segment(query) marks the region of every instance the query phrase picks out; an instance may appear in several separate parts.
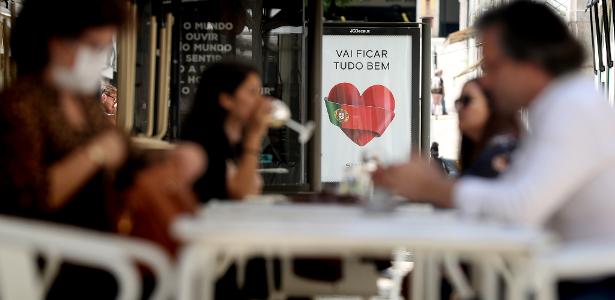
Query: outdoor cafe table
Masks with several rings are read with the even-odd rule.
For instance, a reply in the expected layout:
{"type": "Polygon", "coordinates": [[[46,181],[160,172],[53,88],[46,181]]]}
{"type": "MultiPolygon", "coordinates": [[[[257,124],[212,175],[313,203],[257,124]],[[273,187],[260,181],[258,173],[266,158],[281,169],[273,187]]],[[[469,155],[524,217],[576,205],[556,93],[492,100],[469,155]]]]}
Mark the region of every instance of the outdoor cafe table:
{"type": "MultiPolygon", "coordinates": [[[[402,248],[411,251],[414,261],[414,268],[412,277],[411,299],[434,299],[438,297],[439,275],[435,261],[444,254],[452,254],[470,258],[474,261],[501,262],[499,266],[510,265],[507,271],[508,299],[523,299],[530,288],[532,260],[543,248],[548,238],[546,234],[537,230],[498,223],[472,220],[458,216],[455,211],[439,211],[420,206],[410,206],[391,213],[367,213],[363,207],[317,204],[267,204],[228,202],[211,202],[196,216],[180,218],[173,226],[173,234],[186,244],[180,255],[178,270],[178,299],[194,299],[195,286],[200,287],[201,299],[212,300],[215,281],[232,260],[240,261],[250,256],[281,257],[313,257],[350,254],[370,256],[391,257],[392,251],[402,248]]],[[[498,298],[495,286],[496,279],[492,278],[488,284],[480,289],[484,300],[498,298]]]]}

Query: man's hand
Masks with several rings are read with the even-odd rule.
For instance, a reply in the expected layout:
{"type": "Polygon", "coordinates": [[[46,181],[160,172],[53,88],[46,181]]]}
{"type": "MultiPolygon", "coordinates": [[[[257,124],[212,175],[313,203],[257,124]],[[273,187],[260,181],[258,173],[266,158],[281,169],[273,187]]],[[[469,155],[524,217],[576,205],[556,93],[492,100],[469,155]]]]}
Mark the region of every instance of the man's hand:
{"type": "Polygon", "coordinates": [[[421,157],[418,153],[413,153],[411,161],[405,163],[386,167],[380,167],[372,175],[375,185],[389,189],[394,193],[412,200],[417,200],[426,201],[440,207],[449,208],[453,207],[452,193],[454,182],[447,178],[426,159],[421,157]]]}

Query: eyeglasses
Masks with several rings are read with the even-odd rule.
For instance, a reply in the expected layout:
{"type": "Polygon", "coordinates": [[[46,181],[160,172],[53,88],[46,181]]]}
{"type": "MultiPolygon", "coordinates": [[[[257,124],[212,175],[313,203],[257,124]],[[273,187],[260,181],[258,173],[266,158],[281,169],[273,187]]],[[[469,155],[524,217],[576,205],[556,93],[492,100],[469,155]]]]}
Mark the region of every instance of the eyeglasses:
{"type": "Polygon", "coordinates": [[[112,99],[114,103],[117,102],[117,97],[109,94],[110,93],[104,92],[103,95],[107,96],[107,97],[112,99]]]}
{"type": "Polygon", "coordinates": [[[467,95],[462,95],[460,98],[455,101],[455,107],[457,111],[459,111],[466,108],[471,102],[471,97],[467,95]]]}

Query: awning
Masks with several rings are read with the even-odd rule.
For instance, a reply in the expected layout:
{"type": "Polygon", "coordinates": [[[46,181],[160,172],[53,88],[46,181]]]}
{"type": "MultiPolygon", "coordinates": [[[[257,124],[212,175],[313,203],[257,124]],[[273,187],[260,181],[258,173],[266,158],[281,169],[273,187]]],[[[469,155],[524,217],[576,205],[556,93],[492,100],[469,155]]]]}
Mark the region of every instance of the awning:
{"type": "Polygon", "coordinates": [[[462,76],[472,72],[479,68],[482,64],[483,63],[483,59],[480,59],[479,61],[473,64],[465,69],[454,77],[456,79],[462,76]]]}
{"type": "Polygon", "coordinates": [[[476,30],[472,27],[468,27],[468,28],[454,32],[448,35],[447,39],[445,40],[444,45],[447,45],[459,42],[464,41],[475,36],[476,34],[476,30]]]}

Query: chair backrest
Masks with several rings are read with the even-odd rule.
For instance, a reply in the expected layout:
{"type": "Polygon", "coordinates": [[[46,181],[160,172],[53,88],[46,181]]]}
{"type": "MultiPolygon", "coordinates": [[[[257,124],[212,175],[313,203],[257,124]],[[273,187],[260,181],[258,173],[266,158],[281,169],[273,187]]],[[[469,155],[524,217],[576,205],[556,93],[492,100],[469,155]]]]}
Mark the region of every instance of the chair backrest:
{"type": "Polygon", "coordinates": [[[581,280],[595,278],[603,276],[613,276],[615,273],[615,243],[606,241],[596,242],[585,241],[585,242],[568,243],[559,245],[550,252],[540,261],[557,279],[568,280],[581,280]]]}
{"type": "Polygon", "coordinates": [[[595,242],[585,241],[557,245],[548,251],[540,258],[536,262],[535,282],[537,295],[536,299],[546,299],[550,300],[554,299],[558,299],[557,290],[557,282],[563,280],[578,281],[591,280],[595,280],[602,277],[615,275],[615,243],[604,241],[595,242]]]}
{"type": "Polygon", "coordinates": [[[173,285],[173,269],[169,258],[160,248],[148,242],[129,238],[66,226],[5,216],[0,216],[0,299],[15,299],[34,300],[43,299],[47,291],[45,279],[40,277],[36,262],[38,254],[48,254],[52,257],[56,258],[47,269],[54,269],[52,265],[64,262],[106,270],[116,278],[119,286],[118,299],[130,300],[139,298],[141,293],[141,282],[138,270],[135,263],[138,262],[150,268],[156,278],[157,284],[151,299],[169,299],[173,285]]]}

